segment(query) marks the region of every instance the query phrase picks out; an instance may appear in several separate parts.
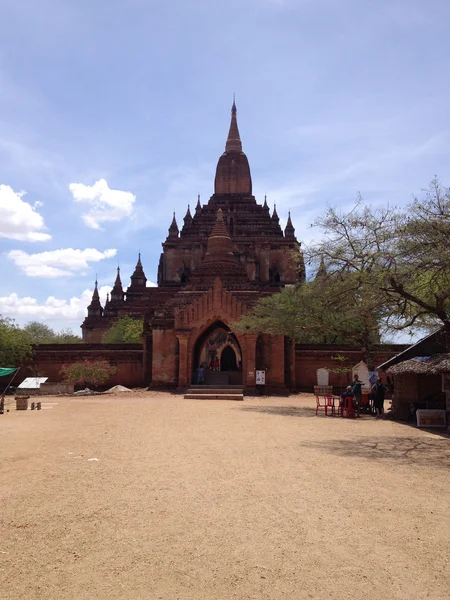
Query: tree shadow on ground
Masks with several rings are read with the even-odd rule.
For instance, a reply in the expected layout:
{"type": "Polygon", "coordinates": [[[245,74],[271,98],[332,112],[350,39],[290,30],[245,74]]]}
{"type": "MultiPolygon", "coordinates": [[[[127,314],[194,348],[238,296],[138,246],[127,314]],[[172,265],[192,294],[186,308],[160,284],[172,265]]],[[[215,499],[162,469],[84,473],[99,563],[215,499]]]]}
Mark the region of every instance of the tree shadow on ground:
{"type": "Polygon", "coordinates": [[[287,406],[263,406],[243,406],[239,407],[239,410],[247,412],[260,413],[283,416],[306,417],[316,417],[315,408],[309,407],[287,406]]]}
{"type": "Polygon", "coordinates": [[[450,469],[450,444],[448,439],[437,438],[403,437],[388,436],[390,437],[361,437],[343,440],[323,440],[304,443],[300,445],[310,448],[318,448],[335,455],[353,458],[362,458],[367,460],[394,461],[408,465],[431,466],[446,469],[450,469]]]}

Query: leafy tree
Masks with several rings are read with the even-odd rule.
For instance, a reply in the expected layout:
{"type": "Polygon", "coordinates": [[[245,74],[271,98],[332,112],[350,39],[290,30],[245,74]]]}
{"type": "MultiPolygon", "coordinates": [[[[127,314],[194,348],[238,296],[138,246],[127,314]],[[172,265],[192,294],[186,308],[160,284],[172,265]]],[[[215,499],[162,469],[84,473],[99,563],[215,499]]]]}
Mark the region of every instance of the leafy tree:
{"type": "Polygon", "coordinates": [[[434,179],[421,200],[416,199],[403,210],[386,208],[372,210],[360,200],[354,209],[348,213],[340,213],[332,208],[315,224],[323,229],[324,234],[319,241],[308,249],[309,257],[313,262],[324,256],[328,273],[334,277],[344,276],[350,273],[365,299],[369,299],[387,329],[401,330],[407,328],[439,325],[450,331],[450,220],[450,191],[434,179]]]}
{"type": "Polygon", "coordinates": [[[104,384],[116,371],[116,367],[111,365],[108,361],[103,360],[91,361],[87,359],[84,361],[63,365],[60,372],[64,376],[64,381],[77,385],[89,385],[96,386],[104,384]]]}
{"type": "Polygon", "coordinates": [[[33,321],[24,326],[23,330],[29,337],[33,344],[65,343],[81,343],[81,338],[75,335],[70,329],[66,329],[59,332],[56,332],[46,324],[37,321],[33,321]]]}
{"type": "Polygon", "coordinates": [[[138,319],[125,315],[117,318],[113,323],[111,327],[107,330],[102,339],[102,343],[123,343],[125,344],[140,343],[143,330],[143,318],[138,319]]]}
{"type": "Polygon", "coordinates": [[[304,284],[284,289],[281,293],[259,301],[251,312],[235,325],[237,330],[261,333],[281,333],[301,342],[348,342],[365,348],[366,360],[371,365],[371,352],[373,344],[379,342],[380,334],[413,327],[442,326],[450,331],[450,189],[443,188],[435,178],[421,200],[417,199],[404,209],[366,207],[360,197],[352,210],[344,212],[331,208],[313,224],[321,229],[316,241],[307,248],[305,254],[315,277],[304,284]]]}
{"type": "Polygon", "coordinates": [[[16,325],[14,320],[0,316],[0,366],[5,367],[15,367],[32,356],[32,348],[31,341],[28,335],[16,325]]]}

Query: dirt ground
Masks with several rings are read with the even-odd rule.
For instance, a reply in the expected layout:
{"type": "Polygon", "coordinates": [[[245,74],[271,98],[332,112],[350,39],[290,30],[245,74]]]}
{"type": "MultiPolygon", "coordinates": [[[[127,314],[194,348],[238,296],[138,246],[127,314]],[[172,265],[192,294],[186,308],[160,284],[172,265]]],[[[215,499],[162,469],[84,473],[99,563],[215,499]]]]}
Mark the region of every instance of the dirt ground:
{"type": "Polygon", "coordinates": [[[179,396],[144,391],[118,395],[44,398],[43,411],[12,411],[0,417],[1,454],[0,483],[0,595],[2,599],[248,600],[253,599],[450,599],[450,439],[403,425],[366,417],[356,420],[315,416],[313,396],[301,395],[285,398],[251,398],[243,402],[186,400],[179,396]]]}

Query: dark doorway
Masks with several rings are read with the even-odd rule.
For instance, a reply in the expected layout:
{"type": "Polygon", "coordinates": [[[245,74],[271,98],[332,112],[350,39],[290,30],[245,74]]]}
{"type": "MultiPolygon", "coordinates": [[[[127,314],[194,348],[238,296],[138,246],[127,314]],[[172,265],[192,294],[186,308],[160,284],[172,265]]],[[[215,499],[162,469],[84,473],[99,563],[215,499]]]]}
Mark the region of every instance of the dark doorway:
{"type": "Polygon", "coordinates": [[[220,363],[220,371],[237,371],[237,365],[236,356],[235,352],[231,346],[226,346],[223,350],[221,354],[220,363]]]}

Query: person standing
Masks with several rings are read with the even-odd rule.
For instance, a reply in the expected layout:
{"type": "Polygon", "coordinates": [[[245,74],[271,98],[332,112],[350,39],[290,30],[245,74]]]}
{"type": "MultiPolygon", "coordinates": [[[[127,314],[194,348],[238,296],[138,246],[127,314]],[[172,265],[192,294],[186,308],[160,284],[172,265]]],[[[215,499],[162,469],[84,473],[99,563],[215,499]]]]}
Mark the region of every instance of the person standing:
{"type": "Polygon", "coordinates": [[[197,383],[200,384],[204,384],[204,369],[202,364],[198,367],[197,372],[197,383]]]}
{"type": "Polygon", "coordinates": [[[357,373],[355,373],[353,382],[352,383],[352,388],[354,395],[355,399],[355,403],[357,407],[357,411],[359,416],[359,412],[362,402],[362,388],[363,382],[359,380],[359,377],[357,373]]]}
{"type": "Polygon", "coordinates": [[[381,378],[378,378],[376,383],[373,387],[374,399],[374,406],[377,418],[381,418],[384,412],[384,407],[385,393],[386,389],[381,380],[381,378]]]}

